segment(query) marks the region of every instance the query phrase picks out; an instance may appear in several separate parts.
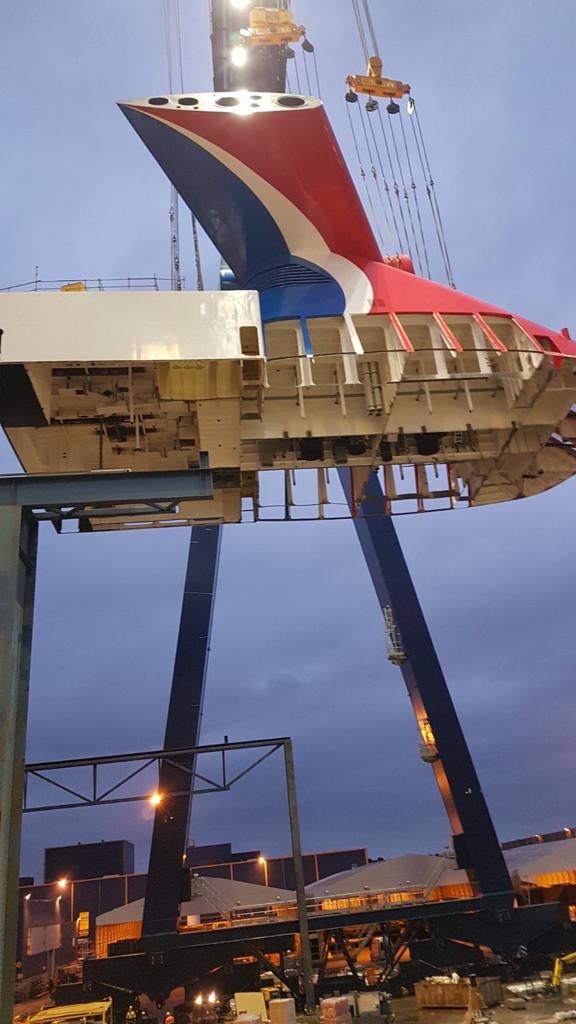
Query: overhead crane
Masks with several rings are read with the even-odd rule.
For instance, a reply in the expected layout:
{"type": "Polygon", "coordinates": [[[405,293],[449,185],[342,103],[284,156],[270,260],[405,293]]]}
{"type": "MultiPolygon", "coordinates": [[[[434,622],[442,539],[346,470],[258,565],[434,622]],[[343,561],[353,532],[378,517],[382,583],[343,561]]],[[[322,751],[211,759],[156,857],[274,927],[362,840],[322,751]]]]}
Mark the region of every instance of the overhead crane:
{"type": "MultiPolygon", "coordinates": [[[[449,505],[478,505],[530,496],[574,475],[576,464],[568,421],[576,393],[573,368],[576,346],[567,335],[417,276],[405,254],[382,255],[319,99],[286,91],[288,37],[277,35],[291,16],[288,2],[270,0],[265,10],[249,3],[212,0],[212,38],[215,93],[160,94],[122,103],[121,108],[226,261],[222,291],[131,296],[82,293],[0,297],[0,420],[27,472],[106,476],[107,501],[85,499],[82,529],[194,524],[165,739],[166,750],[198,742],[222,524],[240,521],[244,501],[258,514],[258,472],[314,468],[323,503],[326,470],[336,468],[383,613],[392,662],[401,669],[418,723],[423,759],[431,764],[449,817],[457,857],[480,899],[498,899],[500,916],[492,921],[495,946],[500,922],[515,934],[532,931],[520,913],[486,802],[390,517],[404,500],[394,469],[413,472],[414,489],[408,497],[422,511],[439,496],[430,480],[442,468],[449,505]],[[125,493],[109,471],[156,473],[160,468],[207,485],[177,492],[173,479],[147,507],[127,507],[125,493]],[[229,58],[238,41],[247,47],[247,59],[234,65],[229,58]],[[311,153],[323,175],[310,176],[311,153]]],[[[175,931],[192,793],[193,760],[159,770],[164,799],[156,812],[142,938],[148,952],[175,931]]],[[[23,554],[28,586],[1,681],[4,693],[10,664],[9,712],[18,729],[7,775],[13,821],[23,743],[27,657],[32,611],[34,544],[26,555],[25,530],[35,521],[14,497],[16,533],[2,556],[13,567],[14,546],[23,554]]],[[[369,60],[368,83],[349,76],[350,92],[402,99],[410,87],[382,77],[378,55],[369,60]]],[[[14,855],[2,826],[2,880],[14,878],[14,855]]],[[[3,1006],[10,994],[6,970],[12,932],[8,929],[4,947],[3,1006]]],[[[313,998],[306,969],[308,1007],[313,998]]],[[[5,898],[5,921],[14,911],[5,898]]],[[[306,34],[291,20],[298,40],[306,34]]],[[[46,514],[60,504],[45,502],[46,514]]]]}

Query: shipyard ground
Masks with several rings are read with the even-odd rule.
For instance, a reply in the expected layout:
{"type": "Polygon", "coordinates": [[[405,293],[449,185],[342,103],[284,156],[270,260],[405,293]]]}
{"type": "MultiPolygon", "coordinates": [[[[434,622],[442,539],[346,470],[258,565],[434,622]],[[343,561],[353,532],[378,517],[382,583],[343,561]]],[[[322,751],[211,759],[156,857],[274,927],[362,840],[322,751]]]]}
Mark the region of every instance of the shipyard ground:
{"type": "MultiPolygon", "coordinates": [[[[557,1011],[576,1010],[576,1003],[566,1000],[541,998],[527,1002],[525,1010],[509,1010],[503,1005],[494,1008],[492,1012],[494,1024],[542,1024],[551,1020],[557,1011]]],[[[392,1008],[396,1018],[396,1024],[463,1024],[465,1009],[418,1010],[414,996],[392,999],[392,1008]]],[[[16,1004],[13,1023],[25,1021],[28,1015],[47,1005],[49,1000],[45,997],[16,1004]]],[[[386,1024],[387,1018],[370,1014],[359,1018],[364,1024],[386,1024]]],[[[298,1014],[298,1024],[319,1024],[321,1018],[316,1014],[308,1016],[298,1014]]],[[[166,1007],[175,1005],[181,1001],[182,993],[171,999],[166,1007]]],[[[161,1021],[164,1013],[156,1010],[158,1021],[161,1021]]]]}

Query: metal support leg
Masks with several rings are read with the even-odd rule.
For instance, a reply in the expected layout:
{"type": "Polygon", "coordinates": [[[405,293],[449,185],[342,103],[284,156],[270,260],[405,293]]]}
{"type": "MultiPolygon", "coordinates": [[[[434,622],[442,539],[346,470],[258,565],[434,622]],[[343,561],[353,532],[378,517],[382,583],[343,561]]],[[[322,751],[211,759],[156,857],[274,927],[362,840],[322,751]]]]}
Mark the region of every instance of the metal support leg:
{"type": "MultiPolygon", "coordinates": [[[[384,514],[384,496],[376,474],[372,474],[366,486],[358,514],[354,518],[355,527],[381,608],[392,612],[394,629],[398,631],[403,650],[398,660],[424,742],[433,750],[433,771],[451,824],[458,863],[466,869],[478,895],[512,892],[511,880],[467,744],[412,581],[392,519],[384,514]]],[[[349,472],[341,471],[339,475],[349,504],[354,513],[349,472]]]]}
{"type": "Polygon", "coordinates": [[[17,506],[0,508],[0,1021],[12,1021],[14,992],[18,918],[18,890],[25,752],[37,545],[37,524],[28,512],[17,506]]]}
{"type": "Polygon", "coordinates": [[[306,902],[304,873],[296,792],[294,761],[292,744],[289,739],[284,746],[285,770],[294,872],[300,936],[306,1012],[313,1013],[315,1009],[315,995],[313,979],[312,960],[306,902]]]}
{"type": "MultiPolygon", "coordinates": [[[[217,526],[199,526],[192,529],[173,677],[164,742],[165,749],[175,749],[198,745],[212,620],[215,597],[222,528],[217,526]]],[[[162,762],[159,774],[159,791],[163,800],[156,810],[145,897],[142,935],[146,936],[176,931],[182,884],[183,856],[186,846],[194,780],[195,757],[182,759],[182,767],[172,762],[162,762]],[[172,797],[172,793],[185,793],[185,796],[172,797]]]]}

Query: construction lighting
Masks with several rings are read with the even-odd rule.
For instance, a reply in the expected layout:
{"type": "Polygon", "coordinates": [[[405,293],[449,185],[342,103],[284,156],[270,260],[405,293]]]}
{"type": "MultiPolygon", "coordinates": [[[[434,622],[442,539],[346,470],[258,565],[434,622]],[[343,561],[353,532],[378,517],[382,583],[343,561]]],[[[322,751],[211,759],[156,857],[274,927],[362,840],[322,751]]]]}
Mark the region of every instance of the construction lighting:
{"type": "Polygon", "coordinates": [[[202,994],[200,994],[194,999],[194,1004],[198,1006],[201,1006],[203,1002],[203,998],[202,994]]]}
{"type": "Polygon", "coordinates": [[[231,5],[234,9],[242,11],[247,9],[251,5],[252,0],[230,0],[231,5]]]}
{"type": "Polygon", "coordinates": [[[149,802],[153,807],[157,807],[162,801],[162,795],[156,791],[149,797],[149,802]]]}
{"type": "Polygon", "coordinates": [[[207,1000],[209,1004],[215,1004],[217,1000],[216,993],[215,991],[212,991],[208,996],[207,1000]]]}
{"type": "Polygon", "coordinates": [[[258,859],[258,863],[261,865],[265,865],[266,863],[266,858],[265,858],[262,856],[261,855],[258,859]]]}
{"type": "Polygon", "coordinates": [[[67,887],[68,883],[68,879],[66,878],[61,878],[57,881],[57,885],[59,889],[63,890],[67,887]]]}
{"type": "Polygon", "coordinates": [[[26,894],[24,898],[28,901],[31,899],[32,894],[31,892],[27,894],[26,894]]]}
{"type": "Polygon", "coordinates": [[[246,65],[248,57],[247,52],[244,46],[238,45],[231,50],[231,61],[234,66],[238,68],[242,68],[246,65]]]}

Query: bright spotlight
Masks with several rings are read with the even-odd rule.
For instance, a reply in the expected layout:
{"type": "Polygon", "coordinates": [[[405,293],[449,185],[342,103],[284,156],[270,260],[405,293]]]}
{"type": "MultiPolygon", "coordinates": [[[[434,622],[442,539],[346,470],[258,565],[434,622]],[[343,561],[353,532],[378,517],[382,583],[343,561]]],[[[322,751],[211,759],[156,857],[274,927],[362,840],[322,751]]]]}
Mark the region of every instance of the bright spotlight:
{"type": "Polygon", "coordinates": [[[217,999],[215,990],[214,992],[213,990],[208,996],[207,1000],[209,1004],[215,1004],[217,999]]]}
{"type": "Polygon", "coordinates": [[[59,889],[64,890],[67,886],[68,882],[68,878],[61,878],[57,881],[57,885],[59,889]]]}
{"type": "Polygon", "coordinates": [[[32,894],[31,892],[25,895],[25,900],[29,901],[31,898],[32,894]]]}
{"type": "Polygon", "coordinates": [[[258,861],[259,864],[263,866],[264,865],[266,864],[266,858],[262,856],[259,856],[258,861]]]}
{"type": "Polygon", "coordinates": [[[238,10],[245,10],[249,7],[252,0],[230,0],[232,7],[238,10]]]}
{"type": "Polygon", "coordinates": [[[194,1002],[196,1006],[201,1006],[203,1002],[203,998],[201,993],[195,998],[194,1002]]]}
{"type": "Polygon", "coordinates": [[[244,46],[239,45],[234,47],[231,51],[231,61],[234,66],[240,68],[246,65],[248,57],[247,52],[244,46]]]}
{"type": "Polygon", "coordinates": [[[149,798],[149,802],[153,807],[157,807],[162,801],[162,795],[158,792],[154,792],[149,798]]]}

